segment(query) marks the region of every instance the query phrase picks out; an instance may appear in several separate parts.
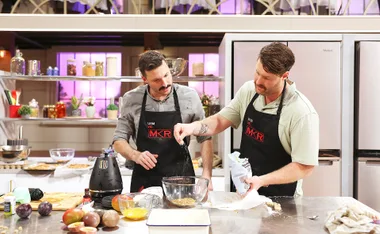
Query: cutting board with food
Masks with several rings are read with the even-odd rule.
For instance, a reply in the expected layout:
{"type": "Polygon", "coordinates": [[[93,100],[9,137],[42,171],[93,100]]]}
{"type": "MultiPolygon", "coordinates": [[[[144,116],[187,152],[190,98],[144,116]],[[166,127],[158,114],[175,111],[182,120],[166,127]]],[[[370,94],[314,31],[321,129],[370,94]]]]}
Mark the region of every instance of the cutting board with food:
{"type": "MultiPolygon", "coordinates": [[[[52,210],[57,211],[64,211],[68,209],[76,207],[81,203],[83,198],[83,194],[81,193],[56,192],[52,193],[43,193],[43,197],[38,200],[33,200],[29,203],[31,206],[33,211],[34,210],[38,210],[38,207],[40,203],[46,201],[51,203],[52,205],[52,210]]],[[[3,201],[4,203],[4,197],[10,194],[6,194],[1,197],[0,198],[0,210],[4,210],[3,201]]]]}

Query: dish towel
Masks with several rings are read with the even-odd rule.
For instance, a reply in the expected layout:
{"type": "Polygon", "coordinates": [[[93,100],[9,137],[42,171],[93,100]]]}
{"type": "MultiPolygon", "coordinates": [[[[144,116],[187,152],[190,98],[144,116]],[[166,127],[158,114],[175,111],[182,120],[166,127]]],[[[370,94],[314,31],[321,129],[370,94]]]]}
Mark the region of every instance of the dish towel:
{"type": "Polygon", "coordinates": [[[257,191],[253,190],[243,198],[237,193],[214,192],[214,191],[209,192],[208,197],[208,201],[203,206],[205,207],[214,208],[222,210],[247,210],[261,205],[267,202],[271,202],[271,199],[264,196],[259,195],[257,191]]]}
{"type": "Polygon", "coordinates": [[[336,210],[328,213],[326,221],[325,226],[328,230],[330,234],[340,234],[361,233],[380,233],[380,225],[374,224],[372,220],[376,219],[374,214],[368,211],[362,209],[355,205],[347,205],[336,210]]]}

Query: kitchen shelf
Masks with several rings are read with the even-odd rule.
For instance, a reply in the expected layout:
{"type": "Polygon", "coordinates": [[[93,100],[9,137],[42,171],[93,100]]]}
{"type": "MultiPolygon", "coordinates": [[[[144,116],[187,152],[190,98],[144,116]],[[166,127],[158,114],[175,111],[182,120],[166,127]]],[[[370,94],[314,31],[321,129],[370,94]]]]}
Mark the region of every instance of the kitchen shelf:
{"type": "Polygon", "coordinates": [[[116,126],[117,120],[110,120],[106,118],[96,119],[75,119],[57,118],[51,119],[53,118],[31,118],[27,119],[19,118],[10,118],[6,117],[4,118],[0,118],[0,121],[7,122],[21,122],[19,121],[29,122],[33,123],[33,122],[37,123],[37,122],[42,126],[50,126],[54,127],[65,126],[112,126],[112,127],[116,126]]]}
{"type": "MultiPolygon", "coordinates": [[[[133,82],[143,82],[141,77],[135,76],[117,76],[113,77],[101,76],[95,76],[91,77],[87,76],[44,76],[46,75],[38,76],[20,75],[16,76],[12,75],[0,75],[0,79],[9,80],[37,81],[110,81],[133,82]]],[[[202,82],[207,81],[223,81],[224,79],[223,77],[209,76],[198,76],[194,77],[184,76],[180,76],[176,77],[173,77],[173,82],[179,82],[200,81],[202,82]]]]}

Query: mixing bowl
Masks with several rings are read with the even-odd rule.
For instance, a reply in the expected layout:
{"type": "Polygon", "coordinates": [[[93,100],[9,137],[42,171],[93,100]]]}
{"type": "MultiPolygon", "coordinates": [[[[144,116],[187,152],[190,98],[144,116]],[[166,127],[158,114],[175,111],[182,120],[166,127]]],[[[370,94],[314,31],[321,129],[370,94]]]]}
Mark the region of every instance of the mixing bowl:
{"type": "Polygon", "coordinates": [[[118,200],[120,211],[124,217],[130,220],[134,220],[134,221],[147,219],[149,215],[152,208],[158,208],[162,207],[162,200],[159,196],[151,194],[140,193],[130,193],[122,194],[118,196],[118,200]]]}
{"type": "Polygon", "coordinates": [[[180,208],[190,208],[195,206],[201,204],[207,192],[209,180],[202,177],[190,176],[175,176],[171,177],[164,177],[162,180],[163,189],[167,200],[173,205],[180,208]]]}
{"type": "Polygon", "coordinates": [[[71,148],[57,148],[55,149],[51,149],[49,150],[50,156],[55,162],[62,163],[66,163],[70,161],[70,160],[74,158],[75,153],[75,149],[71,148]]]}
{"type": "Polygon", "coordinates": [[[23,159],[27,159],[30,153],[30,148],[29,146],[21,145],[16,145],[12,146],[6,145],[7,146],[2,146],[0,152],[0,161],[2,161],[8,163],[13,163],[19,161],[23,159]]]}
{"type": "Polygon", "coordinates": [[[183,73],[183,72],[186,68],[187,64],[187,60],[186,60],[182,58],[176,58],[178,59],[170,58],[166,58],[165,60],[170,70],[172,76],[174,77],[178,76],[183,73]]]}

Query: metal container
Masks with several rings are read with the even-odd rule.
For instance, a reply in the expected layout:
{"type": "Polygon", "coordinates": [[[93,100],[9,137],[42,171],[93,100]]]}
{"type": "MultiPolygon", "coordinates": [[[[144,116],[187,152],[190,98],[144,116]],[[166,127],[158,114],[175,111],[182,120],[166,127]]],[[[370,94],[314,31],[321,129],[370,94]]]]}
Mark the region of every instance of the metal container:
{"type": "Polygon", "coordinates": [[[92,199],[96,202],[101,202],[102,198],[107,196],[121,194],[123,187],[123,183],[118,163],[115,156],[113,156],[111,152],[107,150],[104,150],[102,155],[96,159],[89,183],[89,187],[92,199]]]}
{"type": "Polygon", "coordinates": [[[40,74],[40,61],[38,60],[28,60],[28,75],[33,76],[41,75],[40,74]]]}

